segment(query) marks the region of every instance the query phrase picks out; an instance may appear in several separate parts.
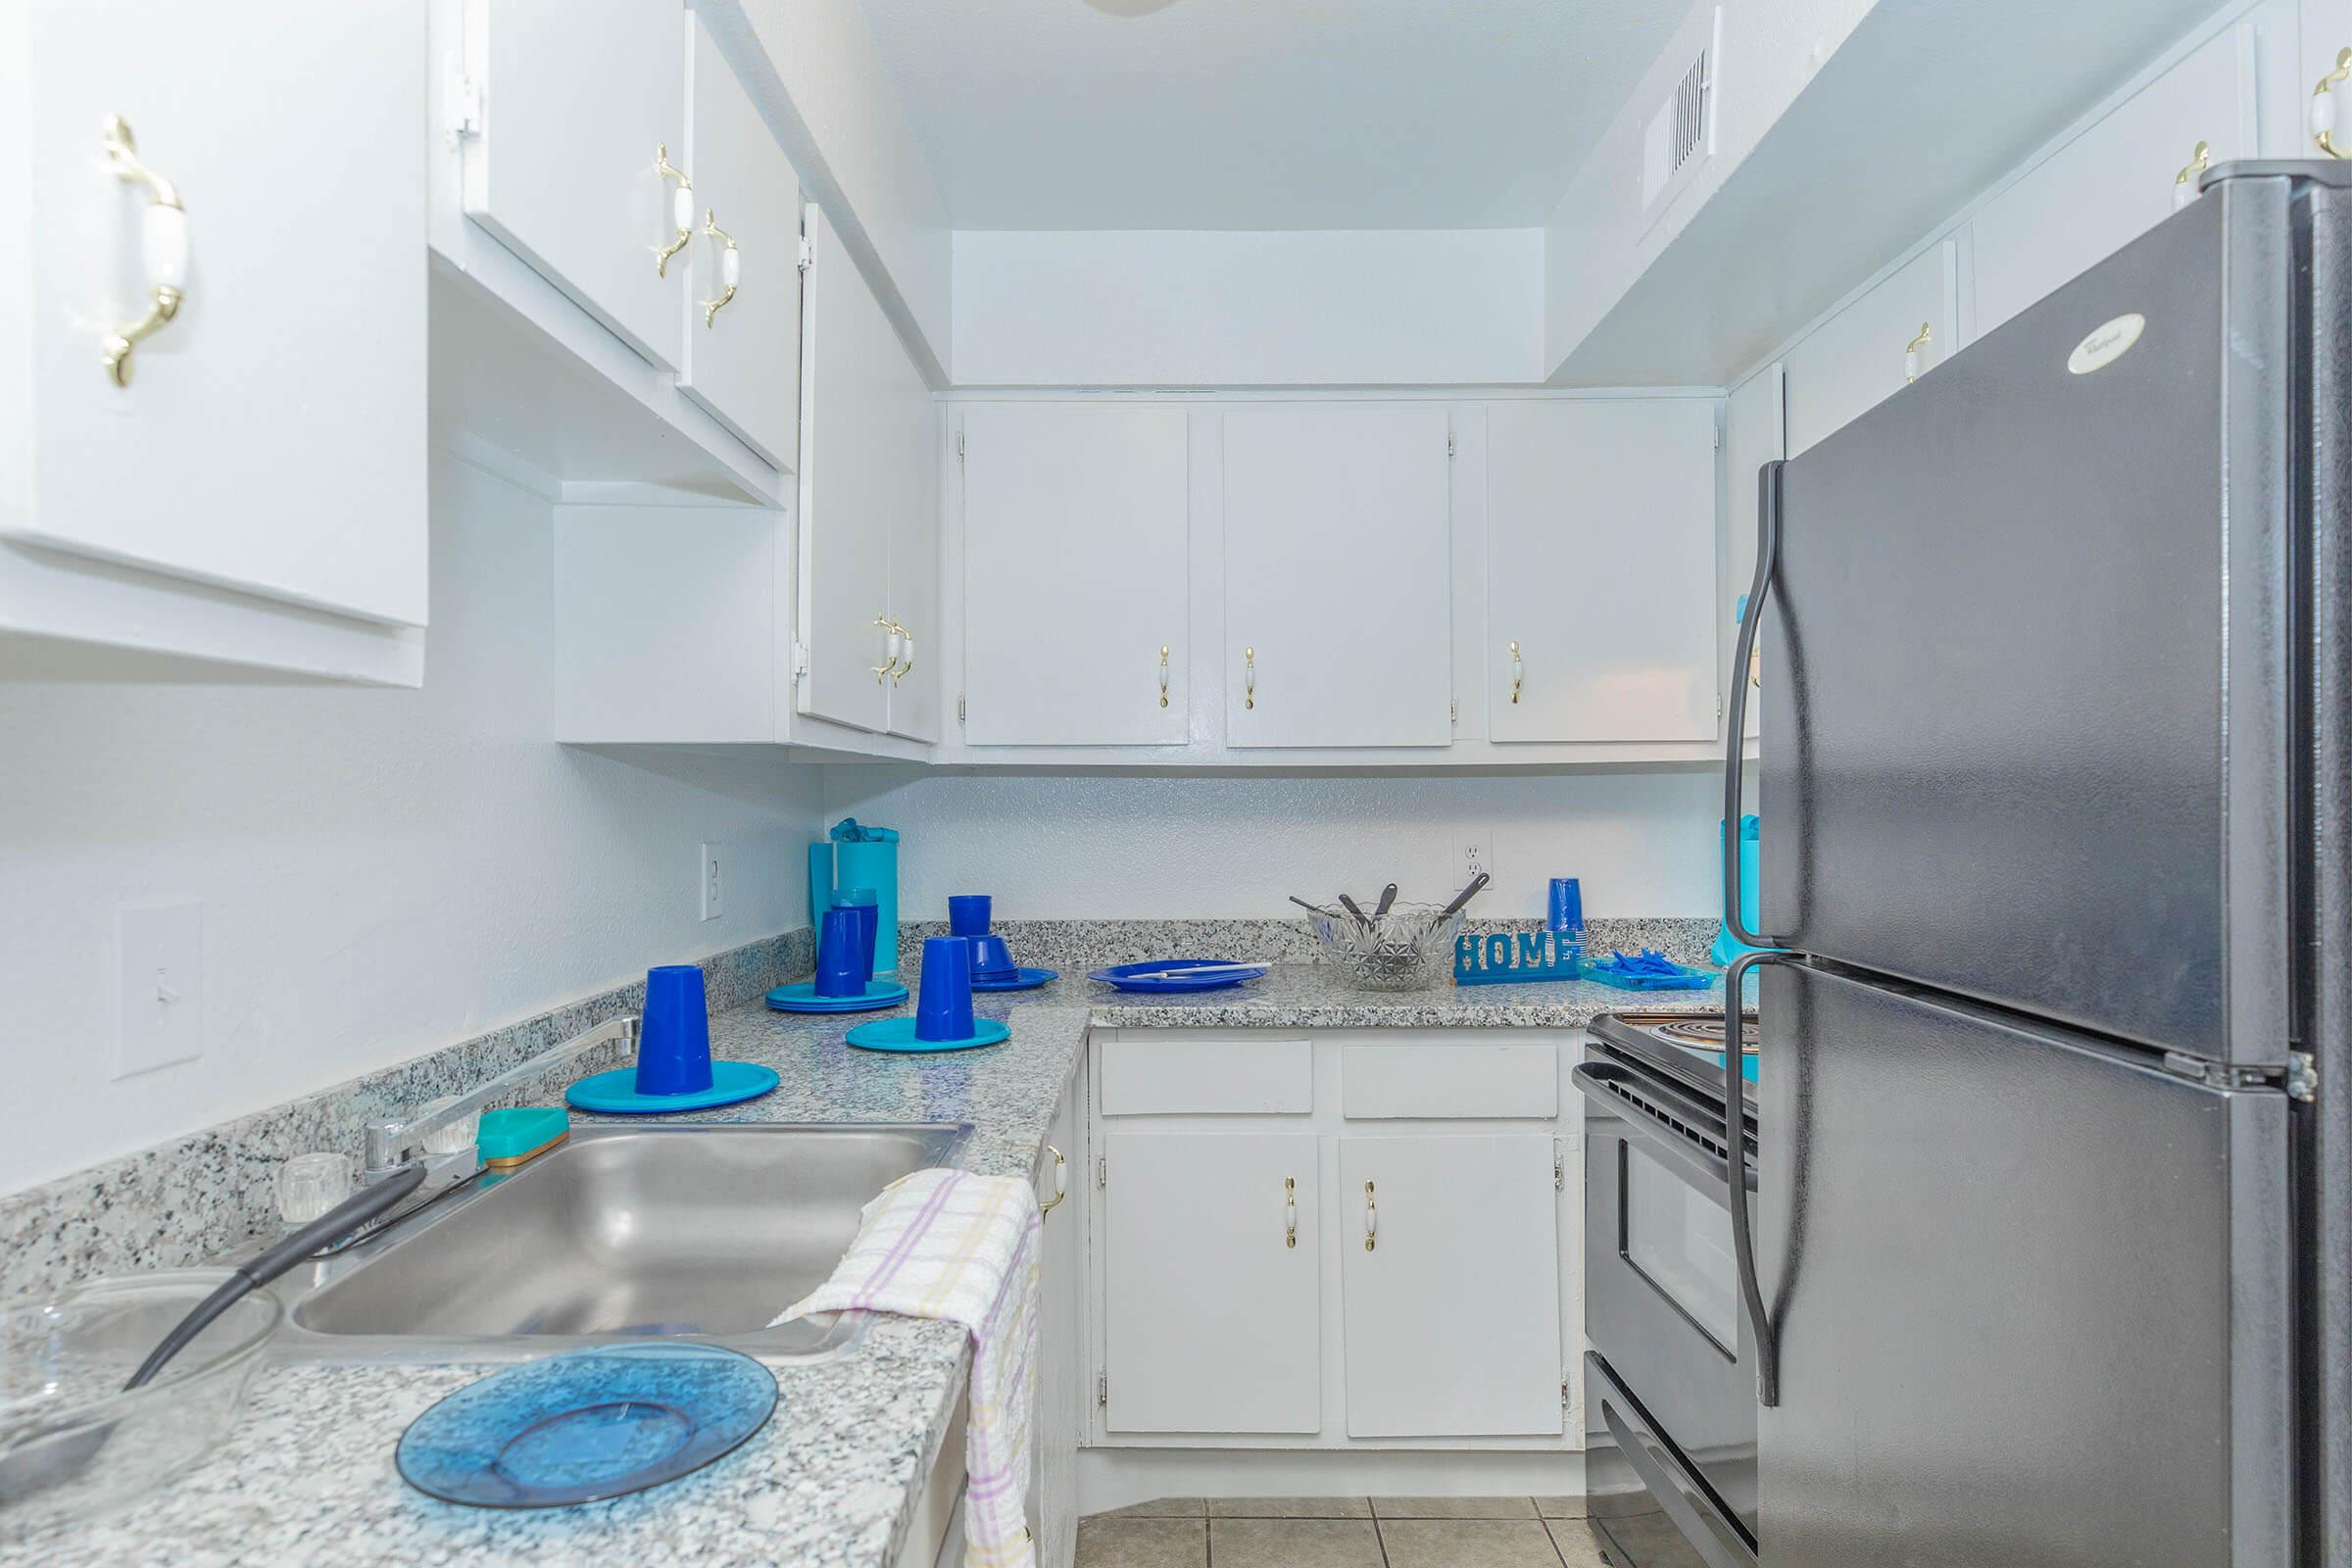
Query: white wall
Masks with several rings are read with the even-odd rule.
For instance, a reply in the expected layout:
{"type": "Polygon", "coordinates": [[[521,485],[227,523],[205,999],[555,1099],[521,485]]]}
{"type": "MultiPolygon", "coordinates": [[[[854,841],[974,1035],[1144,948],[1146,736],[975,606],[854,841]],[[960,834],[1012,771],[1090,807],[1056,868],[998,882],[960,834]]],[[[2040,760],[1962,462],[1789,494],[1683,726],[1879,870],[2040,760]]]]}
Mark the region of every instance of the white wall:
{"type": "Polygon", "coordinates": [[[1337,386],[1536,383],[1544,379],[1544,234],[1535,228],[1445,231],[958,231],[954,239],[955,376],[957,386],[1156,387],[1337,386]]]}
{"type": "Polygon", "coordinates": [[[551,744],[551,516],[546,504],[436,452],[432,490],[430,635],[421,691],[208,684],[0,683],[0,1052],[14,1107],[0,1139],[0,1192],[17,1189],[455,1041],[578,994],[806,923],[804,842],[816,826],[816,771],[774,762],[640,764],[551,744]],[[113,1082],[116,913],[125,903],[204,900],[204,1054],[198,1060],[113,1082]],[[698,843],[723,844],[724,915],[698,919],[698,843]]]}
{"type": "Polygon", "coordinates": [[[949,894],[991,893],[1003,917],[1285,917],[1298,912],[1285,897],[1328,898],[1343,887],[1361,898],[1394,878],[1406,899],[1447,898],[1460,884],[1457,828],[1491,829],[1495,881],[1474,907],[1490,917],[1541,915],[1549,876],[1581,876],[1589,914],[1708,916],[1720,910],[1720,769],[1709,767],[1477,776],[1322,776],[922,775],[893,766],[828,768],[826,820],[849,814],[902,831],[901,908],[907,918],[943,918],[949,894]]]}

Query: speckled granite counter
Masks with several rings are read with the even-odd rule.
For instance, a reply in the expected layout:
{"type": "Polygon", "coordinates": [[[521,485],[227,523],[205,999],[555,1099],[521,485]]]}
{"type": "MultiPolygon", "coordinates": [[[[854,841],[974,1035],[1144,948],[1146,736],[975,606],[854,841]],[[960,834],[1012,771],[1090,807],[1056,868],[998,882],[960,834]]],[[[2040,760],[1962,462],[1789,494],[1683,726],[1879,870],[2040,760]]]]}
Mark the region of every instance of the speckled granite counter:
{"type": "MultiPolygon", "coordinates": [[[[406,1488],[392,1466],[393,1442],[414,1416],[486,1367],[269,1363],[231,1436],[208,1461],[115,1524],[51,1530],[0,1544],[0,1568],[265,1564],[305,1565],[627,1563],[639,1568],[790,1565],[794,1568],[889,1568],[952,1412],[966,1361],[961,1332],[947,1325],[885,1319],[838,1360],[775,1364],[781,1397],[775,1418],[742,1449],[668,1487],[582,1508],[507,1514],[439,1503],[406,1488]]],[[[1597,1011],[1639,1004],[1701,1010],[1719,1004],[1713,991],[1638,995],[1587,983],[1493,987],[1375,996],[1346,990],[1328,970],[1285,963],[1251,986],[1176,998],[1126,999],[1074,975],[1018,996],[976,999],[979,1012],[1010,1019],[1012,1036],[1003,1048],[932,1058],[874,1056],[849,1050],[843,1038],[853,1020],[797,1018],[742,1006],[712,1018],[716,1054],[774,1065],[783,1079],[774,1095],[691,1119],[745,1121],[961,1121],[975,1126],[959,1161],[989,1174],[1034,1174],[1047,1129],[1091,1024],[1156,1027],[1577,1027],[1597,1011]]]]}

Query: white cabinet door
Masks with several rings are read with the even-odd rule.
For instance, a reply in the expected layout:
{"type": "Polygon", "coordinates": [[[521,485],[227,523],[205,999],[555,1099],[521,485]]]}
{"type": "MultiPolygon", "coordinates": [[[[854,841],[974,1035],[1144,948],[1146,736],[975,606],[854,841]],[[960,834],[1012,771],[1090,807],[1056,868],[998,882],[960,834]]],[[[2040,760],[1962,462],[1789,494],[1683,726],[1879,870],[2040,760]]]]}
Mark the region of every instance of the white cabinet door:
{"type": "Polygon", "coordinates": [[[1972,220],[1975,332],[1981,337],[2174,212],[2177,175],[2204,140],[2212,163],[2254,155],[2253,51],[2248,23],[2225,29],[1986,204],[1972,220]]]}
{"type": "Polygon", "coordinates": [[[802,211],[797,176],[704,24],[692,21],[688,156],[697,200],[694,240],[678,262],[692,262],[688,287],[680,292],[686,318],[678,386],[770,463],[789,470],[797,465],[801,278],[799,268],[802,211]]]}
{"type": "Polygon", "coordinates": [[[1102,403],[966,404],[962,414],[966,741],[973,746],[1076,745],[1180,745],[1187,739],[1189,417],[1184,408],[1102,403]]]}
{"type": "Polygon", "coordinates": [[[1316,1226],[1317,1139],[1309,1133],[1112,1133],[1104,1137],[1107,1177],[1103,1198],[1106,1425],[1114,1433],[1314,1433],[1320,1428],[1319,1254],[1316,1226]]]}
{"type": "Polygon", "coordinates": [[[1027,1513],[1040,1568],[1070,1568],[1074,1561],[1077,1515],[1076,1456],[1084,1427],[1087,1346],[1082,1308],[1084,1285],[1082,1173],[1079,1109],[1083,1102],[1082,1076],[1067,1088],[1048,1133],[1049,1149],[1064,1157],[1056,1162],[1050,1153],[1039,1196],[1045,1208],[1041,1229],[1039,1334],[1035,1417],[1032,1430],[1033,1471],[1027,1513]]]}
{"type": "Polygon", "coordinates": [[[899,348],[890,426],[892,506],[889,570],[889,615],[904,633],[899,666],[891,675],[888,729],[893,734],[929,743],[940,739],[941,676],[939,618],[941,564],[939,510],[940,414],[911,361],[899,348]]]}
{"type": "Polygon", "coordinates": [[[1445,747],[1451,742],[1448,415],[1442,407],[1330,403],[1235,410],[1223,417],[1223,548],[1228,744],[1237,747],[1445,747]]]}
{"type": "MultiPolygon", "coordinates": [[[[1728,663],[1736,648],[1740,608],[1751,589],[1756,556],[1760,467],[1785,456],[1784,368],[1776,364],[1756,373],[1730,394],[1725,408],[1726,531],[1723,554],[1726,568],[1719,606],[1721,640],[1719,662],[1727,699],[1731,679],[1752,677],[1758,661],[1751,656],[1750,669],[1734,675],[1728,663]]],[[[1745,736],[1757,736],[1761,705],[1751,688],[1743,724],[1745,736]]]]}
{"type": "Polygon", "coordinates": [[[1839,428],[1949,356],[1956,338],[1956,246],[1948,238],[1932,246],[1806,336],[1787,357],[1787,443],[1791,458],[1839,428]]]}
{"type": "MultiPolygon", "coordinates": [[[[675,0],[467,0],[467,71],[482,104],[480,134],[466,139],[465,209],[474,220],[658,367],[674,369],[680,363],[681,306],[691,269],[679,255],[663,263],[660,253],[682,238],[677,218],[688,210],[699,223],[701,206],[657,169],[659,148],[689,177],[685,98],[687,22],[675,0]]],[[[314,227],[312,244],[338,248],[332,231],[314,227]]]]}
{"type": "Polygon", "coordinates": [[[804,385],[801,414],[799,631],[808,665],[799,684],[800,712],[876,732],[888,728],[892,642],[890,631],[890,548],[895,516],[926,480],[905,472],[905,453],[896,428],[911,386],[921,386],[889,321],[816,205],[806,214],[812,260],[805,280],[804,385]]]}
{"type": "Polygon", "coordinates": [[[1716,404],[1695,398],[1632,401],[1523,401],[1488,406],[1488,580],[1491,734],[1495,741],[1666,741],[1710,739],[1716,732],[1716,404]]]}
{"type": "MultiPolygon", "coordinates": [[[[16,153],[33,172],[29,268],[30,363],[15,366],[32,409],[22,495],[0,495],[0,535],[379,622],[419,627],[426,619],[424,11],[393,0],[327,6],[260,0],[226,19],[217,8],[145,0],[33,6],[30,10],[29,102],[15,111],[31,136],[16,153]],[[155,273],[142,242],[175,221],[154,187],[116,175],[101,139],[111,116],[127,125],[138,160],[172,188],[186,235],[184,270],[155,273]],[[157,281],[178,284],[177,313],[123,359],[121,385],[103,365],[101,337],[148,317],[157,281]]],[[[93,640],[154,645],[172,641],[156,627],[88,627],[93,640]]]]}
{"type": "Polygon", "coordinates": [[[1557,1192],[1550,1135],[1346,1138],[1340,1145],[1341,1186],[1335,1212],[1341,1225],[1348,1427],[1350,1437],[1556,1435],[1563,1431],[1557,1192]]]}

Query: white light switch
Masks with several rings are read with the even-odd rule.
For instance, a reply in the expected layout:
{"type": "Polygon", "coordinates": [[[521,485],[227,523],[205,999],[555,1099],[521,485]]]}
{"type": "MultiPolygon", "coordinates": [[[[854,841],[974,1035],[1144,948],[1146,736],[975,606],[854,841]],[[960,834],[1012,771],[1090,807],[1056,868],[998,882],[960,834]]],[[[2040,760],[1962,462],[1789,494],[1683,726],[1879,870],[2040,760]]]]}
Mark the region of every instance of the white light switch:
{"type": "Polygon", "coordinates": [[[707,921],[718,918],[723,910],[720,859],[720,844],[705,842],[700,845],[701,919],[707,921]]]}
{"type": "Polygon", "coordinates": [[[113,1077],[120,1079],[199,1057],[203,1043],[202,903],[192,901],[177,904],[122,908],[119,919],[118,1031],[113,1077]]]}

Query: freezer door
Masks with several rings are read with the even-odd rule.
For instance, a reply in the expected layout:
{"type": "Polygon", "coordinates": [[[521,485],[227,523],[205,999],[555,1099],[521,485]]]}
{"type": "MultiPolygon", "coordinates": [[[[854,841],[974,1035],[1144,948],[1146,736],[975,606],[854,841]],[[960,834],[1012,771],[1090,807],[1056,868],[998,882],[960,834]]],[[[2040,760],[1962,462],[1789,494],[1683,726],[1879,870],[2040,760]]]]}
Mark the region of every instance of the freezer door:
{"type": "Polygon", "coordinates": [[[1788,464],[1780,472],[1781,552],[1763,621],[1762,923],[1783,945],[2151,1046],[2245,1062],[2282,1062],[2289,1031],[2287,561],[2294,260],[2300,217],[2285,179],[2232,180],[1788,464]]]}
{"type": "Polygon", "coordinates": [[[1989,1011],[1789,964],[1764,974],[1758,1276],[1778,1333],[1782,1403],[1759,1412],[1758,1535],[1765,1568],[2276,1568],[2289,1560],[2289,1270],[2285,1099],[2275,1090],[2214,1090],[2086,1039],[2032,1030],[1989,1011]]]}

